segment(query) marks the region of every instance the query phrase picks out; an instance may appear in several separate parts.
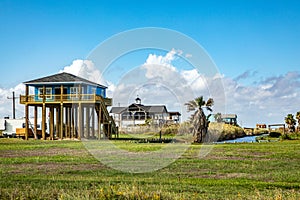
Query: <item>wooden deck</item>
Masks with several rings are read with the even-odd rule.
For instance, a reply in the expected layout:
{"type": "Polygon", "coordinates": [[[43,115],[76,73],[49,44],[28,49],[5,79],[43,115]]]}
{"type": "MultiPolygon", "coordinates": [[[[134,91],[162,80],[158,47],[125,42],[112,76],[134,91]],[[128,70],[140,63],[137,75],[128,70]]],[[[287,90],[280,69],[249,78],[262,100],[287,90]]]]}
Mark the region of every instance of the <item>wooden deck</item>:
{"type": "Polygon", "coordinates": [[[65,103],[100,103],[104,102],[106,107],[107,106],[111,106],[112,104],[112,99],[110,98],[104,98],[101,96],[94,94],[86,94],[76,95],[65,94],[61,95],[45,95],[45,99],[41,96],[37,95],[20,95],[20,104],[31,104],[31,105],[44,103],[59,104],[62,102],[65,103]]]}

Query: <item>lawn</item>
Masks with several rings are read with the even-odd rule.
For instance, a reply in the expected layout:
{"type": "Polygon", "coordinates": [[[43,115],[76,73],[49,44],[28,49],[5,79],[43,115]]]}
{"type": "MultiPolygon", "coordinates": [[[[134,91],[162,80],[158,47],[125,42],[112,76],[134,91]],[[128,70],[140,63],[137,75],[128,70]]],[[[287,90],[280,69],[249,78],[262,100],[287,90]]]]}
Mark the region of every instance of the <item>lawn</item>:
{"type": "MultiPolygon", "coordinates": [[[[110,168],[100,162],[91,155],[82,142],[78,141],[48,141],[32,140],[26,141],[18,139],[0,139],[0,199],[296,199],[300,199],[300,140],[263,143],[239,144],[219,144],[206,147],[212,147],[210,153],[204,157],[198,157],[202,145],[191,145],[187,151],[178,159],[166,167],[153,172],[145,173],[134,173],[124,172],[110,168]]],[[[118,147],[132,152],[155,151],[163,148],[167,144],[135,143],[128,141],[113,141],[118,147]]]]}

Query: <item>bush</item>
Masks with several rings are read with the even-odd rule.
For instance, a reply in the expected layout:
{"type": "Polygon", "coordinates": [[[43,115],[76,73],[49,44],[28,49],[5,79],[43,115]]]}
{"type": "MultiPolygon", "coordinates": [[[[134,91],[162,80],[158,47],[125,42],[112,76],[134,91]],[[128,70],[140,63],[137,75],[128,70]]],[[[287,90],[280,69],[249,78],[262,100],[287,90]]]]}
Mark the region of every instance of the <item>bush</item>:
{"type": "Polygon", "coordinates": [[[162,131],[162,135],[176,135],[178,134],[179,124],[170,124],[172,125],[167,125],[163,127],[161,131],[162,131]]]}
{"type": "Polygon", "coordinates": [[[299,140],[300,138],[300,133],[298,132],[294,132],[296,133],[289,133],[283,134],[280,138],[283,140],[299,140]]]}
{"type": "Polygon", "coordinates": [[[245,136],[247,135],[241,127],[228,124],[219,123],[211,122],[209,126],[209,131],[212,136],[209,136],[213,138],[218,138],[218,141],[227,140],[233,139],[245,136]]]}

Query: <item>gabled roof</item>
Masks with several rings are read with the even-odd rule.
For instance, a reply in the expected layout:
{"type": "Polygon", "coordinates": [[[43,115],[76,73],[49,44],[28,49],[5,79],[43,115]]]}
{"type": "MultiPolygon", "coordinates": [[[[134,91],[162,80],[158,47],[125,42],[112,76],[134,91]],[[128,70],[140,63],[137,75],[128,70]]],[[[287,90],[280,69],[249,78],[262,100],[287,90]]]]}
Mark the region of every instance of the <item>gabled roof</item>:
{"type": "Polygon", "coordinates": [[[112,107],[110,111],[110,113],[120,114],[126,109],[128,108],[126,107],[112,107]]]}
{"type": "Polygon", "coordinates": [[[237,116],[236,114],[221,114],[221,118],[223,119],[228,118],[234,119],[238,117],[237,116]]]}
{"type": "Polygon", "coordinates": [[[168,112],[166,108],[167,107],[163,105],[159,105],[157,106],[149,106],[149,108],[148,112],[151,113],[161,113],[165,111],[168,112]]]}
{"type": "Polygon", "coordinates": [[[29,86],[40,85],[44,85],[63,84],[84,84],[91,85],[104,88],[108,88],[104,86],[88,80],[74,75],[69,73],[63,72],[61,73],[60,73],[44,77],[28,81],[24,82],[25,85],[31,85],[29,86]]]}
{"type": "Polygon", "coordinates": [[[121,113],[127,110],[131,107],[137,107],[147,112],[152,113],[159,113],[168,112],[166,106],[162,105],[153,105],[147,106],[140,104],[136,104],[134,103],[129,106],[127,107],[112,107],[110,113],[120,114],[121,113]]]}

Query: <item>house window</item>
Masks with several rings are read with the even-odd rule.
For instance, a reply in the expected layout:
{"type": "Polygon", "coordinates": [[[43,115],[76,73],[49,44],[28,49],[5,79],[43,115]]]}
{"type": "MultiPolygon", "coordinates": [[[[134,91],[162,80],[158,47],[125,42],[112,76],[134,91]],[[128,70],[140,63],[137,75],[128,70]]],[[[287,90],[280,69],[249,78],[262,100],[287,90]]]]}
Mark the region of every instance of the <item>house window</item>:
{"type": "MultiPolygon", "coordinates": [[[[52,97],[52,88],[45,88],[45,95],[46,99],[51,99],[52,97]]],[[[43,99],[44,92],[44,88],[39,88],[38,93],[39,99],[43,99]]]]}
{"type": "MultiPolygon", "coordinates": [[[[78,99],[79,97],[79,87],[70,87],[70,91],[71,99],[78,99]]],[[[84,87],[81,87],[81,94],[84,94],[84,87]]]]}
{"type": "Polygon", "coordinates": [[[79,92],[79,88],[77,87],[71,87],[70,90],[70,94],[72,99],[77,99],[78,97],[79,92]]]}

